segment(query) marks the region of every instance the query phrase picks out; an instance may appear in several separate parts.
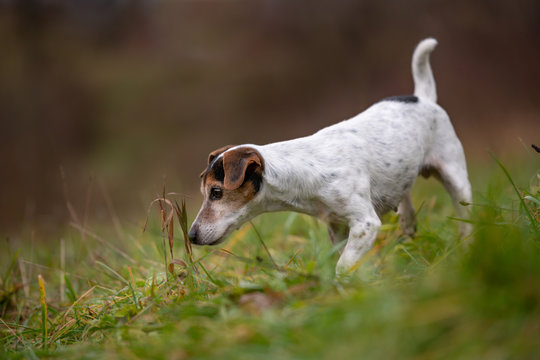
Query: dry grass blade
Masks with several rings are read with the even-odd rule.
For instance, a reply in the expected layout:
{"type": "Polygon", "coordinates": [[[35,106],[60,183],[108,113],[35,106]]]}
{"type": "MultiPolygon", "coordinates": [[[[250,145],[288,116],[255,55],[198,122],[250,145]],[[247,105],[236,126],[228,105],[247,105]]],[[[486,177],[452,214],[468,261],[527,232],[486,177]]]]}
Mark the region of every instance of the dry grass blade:
{"type": "Polygon", "coordinates": [[[182,267],[187,268],[187,266],[188,266],[186,262],[180,259],[173,259],[171,260],[171,264],[173,264],[178,265],[182,267]]]}
{"type": "MultiPolygon", "coordinates": [[[[174,206],[171,201],[165,198],[158,197],[151,201],[151,202],[148,207],[145,222],[143,228],[143,232],[145,232],[148,224],[149,215],[153,205],[157,203],[160,205],[160,209],[163,209],[162,203],[167,204],[173,210],[174,206]]],[[[170,213],[169,216],[171,216],[170,213]]]]}
{"type": "Polygon", "coordinates": [[[66,319],[68,314],[72,311],[74,307],[78,304],[86,297],[91,294],[96,287],[97,286],[93,286],[78,298],[68,309],[65,313],[63,319],[64,323],[66,319]]]}
{"type": "Polygon", "coordinates": [[[165,233],[165,212],[162,206],[161,202],[159,202],[160,208],[161,208],[160,212],[161,218],[161,228],[163,244],[163,252],[165,271],[166,276],[167,282],[169,278],[168,273],[167,255],[166,248],[166,237],[167,237],[165,233]]]}
{"type": "Polygon", "coordinates": [[[174,209],[177,215],[177,217],[181,227],[184,240],[184,243],[187,255],[190,262],[193,263],[193,259],[191,243],[189,240],[187,224],[187,215],[185,203],[185,199],[182,201],[182,205],[181,209],[177,201],[175,201],[174,209]]]}
{"type": "Polygon", "coordinates": [[[188,266],[186,262],[180,259],[172,259],[168,266],[168,269],[171,274],[174,274],[174,266],[177,265],[183,268],[183,269],[187,269],[188,266]]]}
{"type": "Polygon", "coordinates": [[[222,252],[228,255],[234,256],[237,257],[237,255],[236,255],[229,250],[224,248],[222,248],[218,250],[220,251],[218,252],[222,252]]]}
{"type": "Polygon", "coordinates": [[[171,259],[175,258],[174,257],[173,253],[174,239],[174,222],[172,216],[171,219],[166,225],[168,228],[168,233],[169,247],[171,259]]]}
{"type": "Polygon", "coordinates": [[[68,322],[63,324],[55,333],[50,336],[48,343],[49,346],[61,336],[65,333],[76,324],[77,320],[75,319],[70,319],[68,322]]]}
{"type": "Polygon", "coordinates": [[[145,223],[143,228],[143,232],[146,231],[150,212],[153,205],[157,203],[159,207],[162,237],[163,243],[163,256],[166,276],[168,281],[168,273],[173,271],[174,267],[168,266],[166,246],[168,241],[170,258],[174,260],[174,229],[173,220],[175,212],[179,212],[175,206],[170,200],[166,198],[165,183],[163,186],[161,197],[152,200],[148,208],[145,223]]]}
{"type": "Polygon", "coordinates": [[[296,251],[290,259],[285,266],[286,269],[294,260],[299,253],[303,251],[303,248],[300,248],[296,250],[296,251]]]}

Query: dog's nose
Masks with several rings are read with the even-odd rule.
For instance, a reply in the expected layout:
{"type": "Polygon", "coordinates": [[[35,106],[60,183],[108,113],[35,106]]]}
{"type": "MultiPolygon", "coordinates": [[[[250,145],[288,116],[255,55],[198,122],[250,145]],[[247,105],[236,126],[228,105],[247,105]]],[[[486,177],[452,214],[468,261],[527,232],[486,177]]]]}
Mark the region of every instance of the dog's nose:
{"type": "Polygon", "coordinates": [[[197,239],[197,230],[193,227],[192,227],[189,232],[188,235],[189,239],[192,244],[198,244],[197,239]]]}

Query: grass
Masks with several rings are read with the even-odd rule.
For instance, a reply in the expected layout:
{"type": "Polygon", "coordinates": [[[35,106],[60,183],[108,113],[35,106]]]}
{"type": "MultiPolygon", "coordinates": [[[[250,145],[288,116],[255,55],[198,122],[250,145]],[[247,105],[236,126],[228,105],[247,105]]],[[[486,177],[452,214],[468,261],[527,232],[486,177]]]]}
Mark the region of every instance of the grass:
{"type": "Polygon", "coordinates": [[[361,357],[367,359],[534,359],[540,355],[540,314],[540,201],[538,169],[530,164],[517,171],[508,170],[498,161],[474,173],[475,200],[472,208],[475,231],[468,251],[461,246],[449,199],[436,182],[420,180],[412,195],[418,211],[418,233],[414,240],[401,234],[394,214],[387,215],[376,244],[349,282],[335,281],[334,270],[339,251],[330,244],[325,226],[312,218],[292,213],[267,214],[238,230],[221,248],[192,248],[183,241],[188,222],[185,208],[170,195],[154,202],[147,225],[125,226],[114,216],[112,225],[75,223],[65,231],[62,240],[43,242],[36,239],[18,244],[5,243],[0,272],[0,358],[100,359],[104,358],[209,359],[341,359],[361,357]]]}

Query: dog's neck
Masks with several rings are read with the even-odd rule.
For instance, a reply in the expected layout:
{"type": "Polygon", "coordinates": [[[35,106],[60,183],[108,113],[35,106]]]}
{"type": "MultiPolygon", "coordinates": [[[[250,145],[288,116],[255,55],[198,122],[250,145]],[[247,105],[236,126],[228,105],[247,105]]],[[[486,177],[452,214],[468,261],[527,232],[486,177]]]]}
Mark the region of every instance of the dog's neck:
{"type": "Polygon", "coordinates": [[[303,144],[303,138],[257,147],[264,159],[265,165],[260,201],[261,212],[278,211],[295,211],[317,216],[324,212],[322,204],[319,199],[319,190],[324,182],[324,177],[313,158],[313,154],[307,145],[303,144]]]}

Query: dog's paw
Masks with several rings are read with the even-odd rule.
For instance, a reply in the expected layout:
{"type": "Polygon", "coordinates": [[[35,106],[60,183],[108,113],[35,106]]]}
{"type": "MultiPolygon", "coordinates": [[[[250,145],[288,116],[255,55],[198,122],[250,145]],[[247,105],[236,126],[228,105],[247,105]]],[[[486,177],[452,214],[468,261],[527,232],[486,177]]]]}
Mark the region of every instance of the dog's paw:
{"type": "Polygon", "coordinates": [[[417,230],[417,227],[415,219],[411,219],[404,216],[401,216],[399,222],[401,228],[404,234],[412,238],[414,238],[417,230]]]}

